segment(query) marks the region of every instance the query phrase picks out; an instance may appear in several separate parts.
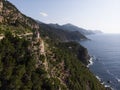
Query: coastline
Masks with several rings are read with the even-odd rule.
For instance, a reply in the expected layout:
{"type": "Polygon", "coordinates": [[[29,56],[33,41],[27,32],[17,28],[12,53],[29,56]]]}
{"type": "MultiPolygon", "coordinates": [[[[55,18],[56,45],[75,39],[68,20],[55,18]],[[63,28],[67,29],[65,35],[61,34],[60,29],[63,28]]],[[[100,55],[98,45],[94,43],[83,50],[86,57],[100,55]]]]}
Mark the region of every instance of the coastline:
{"type": "MultiPolygon", "coordinates": [[[[105,90],[114,90],[111,86],[104,83],[100,77],[94,74],[95,76],[99,81],[102,85],[105,85],[103,86],[107,89],[105,90]]],[[[88,68],[95,63],[92,61],[97,59],[93,56],[90,56],[90,59],[87,61],[89,62],[87,66],[87,68],[88,68]]]]}
{"type": "Polygon", "coordinates": [[[92,64],[93,66],[93,60],[94,58],[93,57],[89,55],[90,57],[91,58],[87,61],[89,62],[87,66],[89,68],[92,64]]]}
{"type": "Polygon", "coordinates": [[[97,56],[96,57],[96,58],[97,59],[93,60],[93,64],[91,67],[91,65],[89,66],[90,63],[86,65],[94,75],[94,76],[97,75],[101,78],[101,84],[102,84],[106,87],[110,87],[111,89],[112,90],[120,90],[120,75],[119,71],[120,65],[120,59],[119,61],[120,56],[118,55],[120,55],[120,51],[119,46],[120,46],[120,41],[116,39],[120,37],[119,35],[110,35],[104,34],[106,35],[101,35],[89,36],[87,37],[91,39],[91,41],[80,42],[80,44],[84,46],[84,47],[88,49],[89,55],[97,56]],[[102,42],[102,46],[101,44],[102,42]],[[108,47],[107,45],[108,43],[108,47]],[[110,43],[110,47],[109,45],[110,43]],[[117,45],[118,47],[116,47],[117,45]],[[112,42],[109,42],[110,41],[112,42]]]}
{"type": "MultiPolygon", "coordinates": [[[[102,85],[105,85],[103,86],[107,89],[105,90],[115,90],[109,85],[105,84],[104,80],[103,82],[101,78],[93,73],[95,76],[99,81],[102,85]]],[[[91,58],[87,61],[89,62],[87,66],[88,69],[90,66],[94,64],[94,61],[92,61],[97,59],[93,56],[89,55],[90,57],[91,58]]]]}

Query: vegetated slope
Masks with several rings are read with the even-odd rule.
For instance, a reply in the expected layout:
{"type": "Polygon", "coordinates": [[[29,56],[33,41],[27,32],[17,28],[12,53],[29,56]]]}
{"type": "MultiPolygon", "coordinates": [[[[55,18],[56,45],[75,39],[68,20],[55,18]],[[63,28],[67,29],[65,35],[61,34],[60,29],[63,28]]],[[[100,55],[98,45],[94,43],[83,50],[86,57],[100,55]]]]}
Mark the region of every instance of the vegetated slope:
{"type": "MultiPolygon", "coordinates": [[[[54,45],[49,44],[49,49],[47,53],[47,58],[49,58],[48,60],[50,67],[49,66],[50,71],[49,71],[51,76],[59,78],[62,83],[64,83],[68,90],[105,90],[105,89],[93,75],[85,65],[81,63],[80,57],[78,60],[78,56],[83,54],[82,52],[78,54],[77,55],[77,51],[83,49],[84,52],[85,49],[77,43],[73,42],[69,42],[67,43],[58,43],[54,45]]],[[[81,56],[81,60],[84,57],[86,56],[81,56]]],[[[48,42],[51,43],[51,42],[52,41],[48,42]]]]}
{"type": "Polygon", "coordinates": [[[41,36],[48,36],[53,39],[56,38],[58,38],[58,40],[65,41],[76,41],[87,40],[86,36],[85,36],[79,32],[77,31],[65,31],[67,30],[59,29],[55,28],[43,23],[38,24],[40,25],[40,30],[41,36]]]}
{"type": "MultiPolygon", "coordinates": [[[[0,39],[0,90],[105,90],[105,89],[84,64],[89,62],[86,62],[82,63],[81,61],[87,60],[89,58],[85,48],[78,44],[79,43],[71,42],[64,42],[61,40],[61,36],[54,32],[54,30],[52,31],[52,35],[48,32],[51,30],[46,30],[45,28],[38,28],[37,24],[33,20],[29,18],[28,22],[24,23],[24,21],[28,18],[25,16],[23,21],[18,21],[22,24],[15,25],[17,22],[12,23],[8,23],[11,22],[11,18],[6,21],[4,21],[5,17],[2,21],[0,27],[4,22],[6,28],[4,28],[5,36],[1,41],[0,39]],[[15,36],[15,32],[13,32],[13,28],[17,28],[21,31],[19,25],[21,26],[23,31],[24,31],[25,27],[30,29],[30,31],[34,31],[34,35],[30,38],[15,36]],[[38,36],[40,31],[42,38],[38,36]],[[30,20],[32,24],[30,24],[29,26],[30,20]],[[9,28],[9,31],[6,29],[9,28]],[[23,24],[22,26],[23,22],[25,26],[23,24]]],[[[1,0],[3,1],[0,3],[8,3],[3,5],[5,6],[3,7],[12,7],[14,8],[10,9],[14,11],[15,7],[13,7],[13,5],[6,1],[1,0]]],[[[12,18],[14,14],[10,14],[12,18]]],[[[4,14],[2,14],[2,17],[4,17],[4,14]]],[[[18,33],[21,34],[22,32],[18,33]]],[[[17,20],[12,20],[15,21],[17,20]]]]}
{"type": "Polygon", "coordinates": [[[41,48],[39,48],[39,45],[41,45],[40,39],[35,39],[32,42],[27,40],[26,39],[12,36],[9,32],[5,36],[5,38],[0,41],[0,89],[3,90],[30,90],[60,90],[58,89],[65,90],[104,90],[104,88],[99,82],[88,69],[85,65],[84,65],[79,61],[75,52],[79,46],[79,49],[83,47],[78,44],[73,42],[65,43],[54,43],[48,40],[46,41],[45,48],[46,46],[45,54],[42,54],[45,52],[41,52],[41,48]]]}

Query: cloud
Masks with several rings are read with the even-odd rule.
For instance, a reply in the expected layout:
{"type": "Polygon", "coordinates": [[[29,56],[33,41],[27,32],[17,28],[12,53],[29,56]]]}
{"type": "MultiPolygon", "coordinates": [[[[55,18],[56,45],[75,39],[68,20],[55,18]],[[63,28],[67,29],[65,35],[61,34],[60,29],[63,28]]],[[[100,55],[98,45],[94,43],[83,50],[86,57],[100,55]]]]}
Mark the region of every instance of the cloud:
{"type": "Polygon", "coordinates": [[[44,17],[47,17],[48,15],[48,14],[44,12],[40,12],[40,15],[44,17]]]}

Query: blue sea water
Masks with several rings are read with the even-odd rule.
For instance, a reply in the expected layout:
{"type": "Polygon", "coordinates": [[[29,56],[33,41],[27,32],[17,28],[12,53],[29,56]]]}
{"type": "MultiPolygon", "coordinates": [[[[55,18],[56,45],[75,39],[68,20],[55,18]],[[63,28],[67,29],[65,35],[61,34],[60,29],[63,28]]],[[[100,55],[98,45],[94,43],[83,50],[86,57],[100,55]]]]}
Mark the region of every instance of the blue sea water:
{"type": "Polygon", "coordinates": [[[89,40],[80,42],[80,44],[81,44],[88,49],[89,54],[94,57],[93,62],[95,63],[89,67],[90,69],[95,75],[100,77],[101,78],[101,82],[104,82],[105,85],[109,85],[111,87],[115,89],[113,90],[120,90],[120,34],[101,34],[97,35],[97,34],[95,35],[91,35],[87,36],[87,37],[92,40],[89,40]]]}

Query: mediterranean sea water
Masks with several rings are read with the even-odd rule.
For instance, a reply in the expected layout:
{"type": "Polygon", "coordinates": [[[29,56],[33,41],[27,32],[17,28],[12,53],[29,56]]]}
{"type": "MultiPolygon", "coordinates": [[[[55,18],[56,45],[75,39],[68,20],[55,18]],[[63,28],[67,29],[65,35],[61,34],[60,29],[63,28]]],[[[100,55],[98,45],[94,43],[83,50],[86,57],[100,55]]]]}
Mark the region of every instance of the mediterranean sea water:
{"type": "Polygon", "coordinates": [[[115,90],[120,90],[120,34],[97,34],[95,35],[88,35],[87,37],[92,40],[89,40],[80,42],[80,44],[81,44],[88,49],[89,54],[93,57],[93,65],[92,65],[89,67],[92,72],[98,77],[99,77],[100,80],[101,78],[101,84],[102,82],[105,86],[109,86],[111,87],[115,90]]]}

